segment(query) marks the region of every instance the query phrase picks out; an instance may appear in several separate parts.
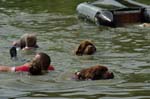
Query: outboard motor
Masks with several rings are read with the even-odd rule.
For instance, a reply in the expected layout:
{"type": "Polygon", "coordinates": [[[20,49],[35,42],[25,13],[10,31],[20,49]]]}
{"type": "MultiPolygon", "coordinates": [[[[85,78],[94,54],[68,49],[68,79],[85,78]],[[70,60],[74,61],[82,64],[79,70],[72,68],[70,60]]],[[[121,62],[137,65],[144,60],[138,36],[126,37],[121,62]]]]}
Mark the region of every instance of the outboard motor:
{"type": "Polygon", "coordinates": [[[113,16],[112,12],[108,11],[109,10],[102,9],[86,2],[82,3],[77,6],[77,11],[79,15],[79,17],[87,19],[97,24],[98,25],[111,25],[113,22],[113,16]]]}
{"type": "Polygon", "coordinates": [[[146,7],[148,8],[144,8],[144,16],[145,22],[150,22],[150,8],[146,7]]]}

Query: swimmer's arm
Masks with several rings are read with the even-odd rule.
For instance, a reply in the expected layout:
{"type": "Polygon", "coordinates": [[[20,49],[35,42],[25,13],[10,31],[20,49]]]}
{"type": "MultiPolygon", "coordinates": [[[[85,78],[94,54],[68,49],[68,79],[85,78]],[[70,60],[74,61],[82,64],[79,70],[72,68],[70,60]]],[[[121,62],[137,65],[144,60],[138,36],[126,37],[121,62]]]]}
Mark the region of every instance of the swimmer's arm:
{"type": "MultiPolygon", "coordinates": [[[[0,66],[0,72],[15,72],[15,67],[5,66],[0,66]]],[[[23,65],[27,66],[30,66],[30,63],[26,63],[23,65]]],[[[18,66],[16,67],[20,67],[22,66],[18,66]]]]}
{"type": "Polygon", "coordinates": [[[0,66],[0,72],[11,72],[12,71],[12,67],[6,66],[0,66]]]}

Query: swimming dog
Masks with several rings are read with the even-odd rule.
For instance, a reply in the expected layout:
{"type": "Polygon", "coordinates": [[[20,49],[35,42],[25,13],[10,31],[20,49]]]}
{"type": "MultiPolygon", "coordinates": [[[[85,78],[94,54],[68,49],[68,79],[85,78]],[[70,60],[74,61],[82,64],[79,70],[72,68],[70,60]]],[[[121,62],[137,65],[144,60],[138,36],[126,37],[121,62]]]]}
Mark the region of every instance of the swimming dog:
{"type": "Polygon", "coordinates": [[[77,72],[75,72],[74,76],[75,74],[75,79],[78,80],[93,80],[108,79],[113,79],[114,78],[114,74],[111,72],[107,70],[109,69],[105,66],[97,65],[93,66],[92,66],[88,68],[83,69],[77,72]]]}
{"type": "Polygon", "coordinates": [[[83,55],[90,55],[96,52],[96,48],[94,44],[90,41],[88,40],[84,40],[84,42],[83,40],[75,51],[75,54],[80,56],[83,55]]]}

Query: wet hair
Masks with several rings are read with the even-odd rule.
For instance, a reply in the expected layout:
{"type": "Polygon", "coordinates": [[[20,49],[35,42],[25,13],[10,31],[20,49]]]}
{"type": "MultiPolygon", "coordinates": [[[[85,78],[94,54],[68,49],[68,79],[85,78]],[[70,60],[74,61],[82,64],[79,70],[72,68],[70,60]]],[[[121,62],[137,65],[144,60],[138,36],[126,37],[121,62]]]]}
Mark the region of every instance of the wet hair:
{"type": "Polygon", "coordinates": [[[21,36],[20,40],[16,41],[17,42],[13,45],[19,47],[22,49],[26,47],[33,47],[37,48],[38,47],[36,43],[37,43],[37,39],[35,34],[25,34],[21,36]]]}
{"type": "Polygon", "coordinates": [[[42,70],[42,66],[39,60],[36,60],[31,62],[31,67],[29,69],[29,74],[34,75],[42,75],[43,74],[42,70]]]}
{"type": "Polygon", "coordinates": [[[34,59],[36,60],[32,60],[31,63],[31,67],[29,69],[29,73],[32,75],[41,75],[46,73],[51,62],[51,60],[49,56],[47,54],[43,53],[38,53],[36,54],[40,56],[41,57],[34,59]]]}
{"type": "Polygon", "coordinates": [[[28,34],[26,38],[25,37],[26,46],[29,47],[35,47],[37,40],[35,35],[33,34],[28,34]]]}

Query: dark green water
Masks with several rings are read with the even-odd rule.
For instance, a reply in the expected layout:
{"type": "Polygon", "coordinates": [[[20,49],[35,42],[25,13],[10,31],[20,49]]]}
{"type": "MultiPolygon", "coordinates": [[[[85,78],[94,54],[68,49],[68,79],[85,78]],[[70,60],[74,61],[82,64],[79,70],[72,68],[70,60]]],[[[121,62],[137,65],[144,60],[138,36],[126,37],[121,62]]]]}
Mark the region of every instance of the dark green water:
{"type": "Polygon", "coordinates": [[[134,0],[144,4],[148,4],[149,6],[150,2],[149,0],[134,0]]]}
{"type": "Polygon", "coordinates": [[[35,52],[31,52],[19,51],[18,55],[20,59],[18,61],[14,61],[10,60],[9,52],[9,48],[14,40],[18,39],[22,34],[27,33],[37,33],[38,43],[40,47],[36,52],[42,51],[47,53],[51,56],[52,62],[56,69],[55,71],[42,76],[30,76],[24,73],[0,73],[0,99],[67,99],[121,99],[119,98],[128,99],[150,99],[150,50],[150,29],[141,27],[137,25],[128,26],[124,27],[113,28],[107,27],[102,26],[98,27],[93,24],[88,23],[78,20],[75,9],[80,2],[84,2],[84,0],[17,0],[0,0],[0,59],[0,64],[5,65],[14,66],[22,64],[29,60],[33,57],[35,52]],[[115,78],[111,80],[85,81],[75,81],[70,79],[70,74],[77,70],[91,66],[97,64],[106,65],[115,74],[115,78]],[[84,39],[89,39],[93,41],[97,47],[97,53],[91,56],[75,56],[73,53],[74,48],[84,39]]]}

